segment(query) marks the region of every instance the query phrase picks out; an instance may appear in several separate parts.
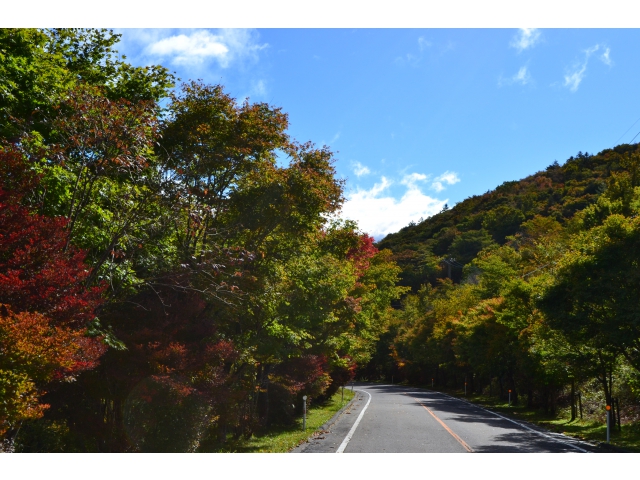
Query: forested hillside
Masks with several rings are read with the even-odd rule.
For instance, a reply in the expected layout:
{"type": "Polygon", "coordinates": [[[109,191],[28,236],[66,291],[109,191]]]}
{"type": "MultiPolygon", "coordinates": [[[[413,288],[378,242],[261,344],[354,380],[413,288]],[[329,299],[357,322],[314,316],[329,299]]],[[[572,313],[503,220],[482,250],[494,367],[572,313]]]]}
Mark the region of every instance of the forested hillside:
{"type": "MultiPolygon", "coordinates": [[[[580,152],[574,157],[569,158],[562,166],[555,162],[542,171],[518,181],[505,182],[494,190],[471,197],[417,224],[411,224],[396,233],[388,235],[377,244],[381,248],[390,248],[403,268],[402,283],[417,290],[426,277],[433,281],[440,273],[438,267],[442,259],[454,258],[458,264],[467,265],[485,246],[506,244],[507,238],[521,231],[522,224],[536,216],[548,217],[564,225],[578,212],[594,202],[605,189],[612,173],[626,171],[629,167],[625,162],[625,154],[637,150],[637,146],[621,145],[612,150],[606,150],[596,155],[580,152]]],[[[458,279],[461,275],[460,267],[454,264],[451,275],[458,279]]]]}
{"type": "Polygon", "coordinates": [[[637,144],[621,146],[592,155],[579,153],[560,166],[556,161],[545,170],[519,181],[507,182],[492,191],[468,199],[416,225],[410,225],[380,241],[377,247],[391,249],[402,270],[400,283],[413,289],[397,306],[396,317],[378,345],[377,353],[361,374],[369,378],[381,377],[460,389],[466,383],[472,391],[503,398],[512,390],[512,399],[553,411],[560,405],[576,404],[577,392],[581,389],[590,413],[602,419],[604,406],[619,398],[623,421],[637,418],[640,402],[640,280],[637,275],[640,258],[640,148],[637,144]]]}
{"type": "Polygon", "coordinates": [[[304,394],[312,404],[324,400],[352,377],[357,365],[366,363],[402,289],[396,286],[398,270],[387,251],[375,249],[373,241],[351,222],[326,221],[343,203],[343,184],[335,177],[333,152],[289,138],[287,113],[266,103],[237,102],[221,86],[189,81],[174,87],[175,79],[165,67],[133,67],[116,53],[119,36],[105,30],[1,30],[0,35],[0,439],[6,451],[216,451],[229,439],[249,436],[257,429],[290,423],[300,414],[304,394]]]}

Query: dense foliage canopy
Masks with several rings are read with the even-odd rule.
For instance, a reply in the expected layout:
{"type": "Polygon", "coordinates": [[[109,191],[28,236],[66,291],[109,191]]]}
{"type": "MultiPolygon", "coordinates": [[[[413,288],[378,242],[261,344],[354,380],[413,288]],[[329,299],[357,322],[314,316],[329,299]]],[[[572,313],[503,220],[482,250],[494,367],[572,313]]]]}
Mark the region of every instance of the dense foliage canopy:
{"type": "Polygon", "coordinates": [[[172,90],[173,78],[164,67],[134,67],[116,54],[117,35],[105,30],[0,30],[0,351],[0,435],[9,451],[188,451],[221,449],[229,436],[241,437],[270,424],[293,422],[306,394],[311,402],[322,401],[353,377],[356,366],[367,362],[403,289],[396,286],[398,271],[388,251],[379,251],[354,223],[331,220],[343,202],[343,185],[335,176],[333,152],[289,138],[287,113],[265,103],[236,102],[221,86],[189,81],[172,90]]]}

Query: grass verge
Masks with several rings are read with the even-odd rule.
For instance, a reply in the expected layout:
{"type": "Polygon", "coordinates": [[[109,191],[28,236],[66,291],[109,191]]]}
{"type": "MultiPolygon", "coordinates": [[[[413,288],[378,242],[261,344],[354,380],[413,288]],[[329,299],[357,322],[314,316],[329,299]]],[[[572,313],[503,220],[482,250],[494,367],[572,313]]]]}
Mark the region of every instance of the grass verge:
{"type": "Polygon", "coordinates": [[[295,425],[283,427],[273,427],[266,431],[256,433],[249,439],[242,439],[232,445],[228,445],[224,452],[248,453],[252,452],[261,453],[284,453],[294,448],[308,438],[320,427],[353,398],[354,394],[350,389],[344,388],[344,402],[341,401],[341,392],[339,391],[330,399],[324,403],[311,406],[307,413],[307,430],[302,432],[302,418],[297,419],[295,425]]]}

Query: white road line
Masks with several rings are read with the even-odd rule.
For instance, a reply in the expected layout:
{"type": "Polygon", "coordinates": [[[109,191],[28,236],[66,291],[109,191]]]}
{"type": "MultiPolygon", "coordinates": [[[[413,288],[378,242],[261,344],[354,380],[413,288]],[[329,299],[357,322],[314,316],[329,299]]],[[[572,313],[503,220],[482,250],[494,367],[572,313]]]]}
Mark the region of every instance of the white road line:
{"type": "Polygon", "coordinates": [[[371,401],[372,396],[369,392],[362,390],[355,390],[359,391],[369,394],[369,399],[356,420],[354,424],[336,452],[337,453],[344,453],[345,449],[352,437],[365,412],[371,401]]]}
{"type": "Polygon", "coordinates": [[[459,400],[468,404],[472,406],[476,407],[496,416],[508,421],[523,428],[527,430],[554,441],[568,446],[577,450],[584,453],[590,453],[589,451],[581,448],[573,444],[558,439],[539,431],[533,429],[527,426],[516,421],[480,406],[463,399],[456,398],[444,393],[440,392],[430,391],[433,393],[438,393],[442,395],[446,396],[452,399],[459,400]]]}

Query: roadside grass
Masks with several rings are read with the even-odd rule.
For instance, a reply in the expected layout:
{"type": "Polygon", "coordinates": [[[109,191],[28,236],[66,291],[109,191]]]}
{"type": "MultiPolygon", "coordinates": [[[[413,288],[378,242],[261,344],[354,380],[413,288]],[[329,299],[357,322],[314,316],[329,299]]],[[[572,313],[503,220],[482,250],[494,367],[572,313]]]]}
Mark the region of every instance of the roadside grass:
{"type": "Polygon", "coordinates": [[[307,430],[302,432],[302,418],[297,419],[294,425],[283,427],[273,427],[266,431],[256,433],[249,439],[242,439],[229,445],[219,452],[250,453],[284,453],[294,448],[308,438],[321,426],[353,398],[354,394],[350,389],[344,388],[344,402],[341,402],[341,392],[339,391],[329,400],[321,404],[312,405],[307,412],[307,430]]]}
{"type": "MultiPolygon", "coordinates": [[[[554,432],[560,433],[593,443],[598,444],[606,451],[606,424],[587,415],[583,419],[577,418],[573,422],[570,418],[570,408],[561,408],[554,414],[535,409],[530,409],[523,405],[513,405],[509,406],[508,402],[484,395],[470,394],[465,396],[463,391],[459,390],[455,391],[435,388],[435,390],[472,402],[509,417],[526,421],[554,432]]],[[[640,422],[622,424],[620,431],[617,427],[611,427],[610,438],[610,445],[629,452],[640,453],[640,422]]],[[[430,389],[427,385],[421,387],[430,389]]]]}

